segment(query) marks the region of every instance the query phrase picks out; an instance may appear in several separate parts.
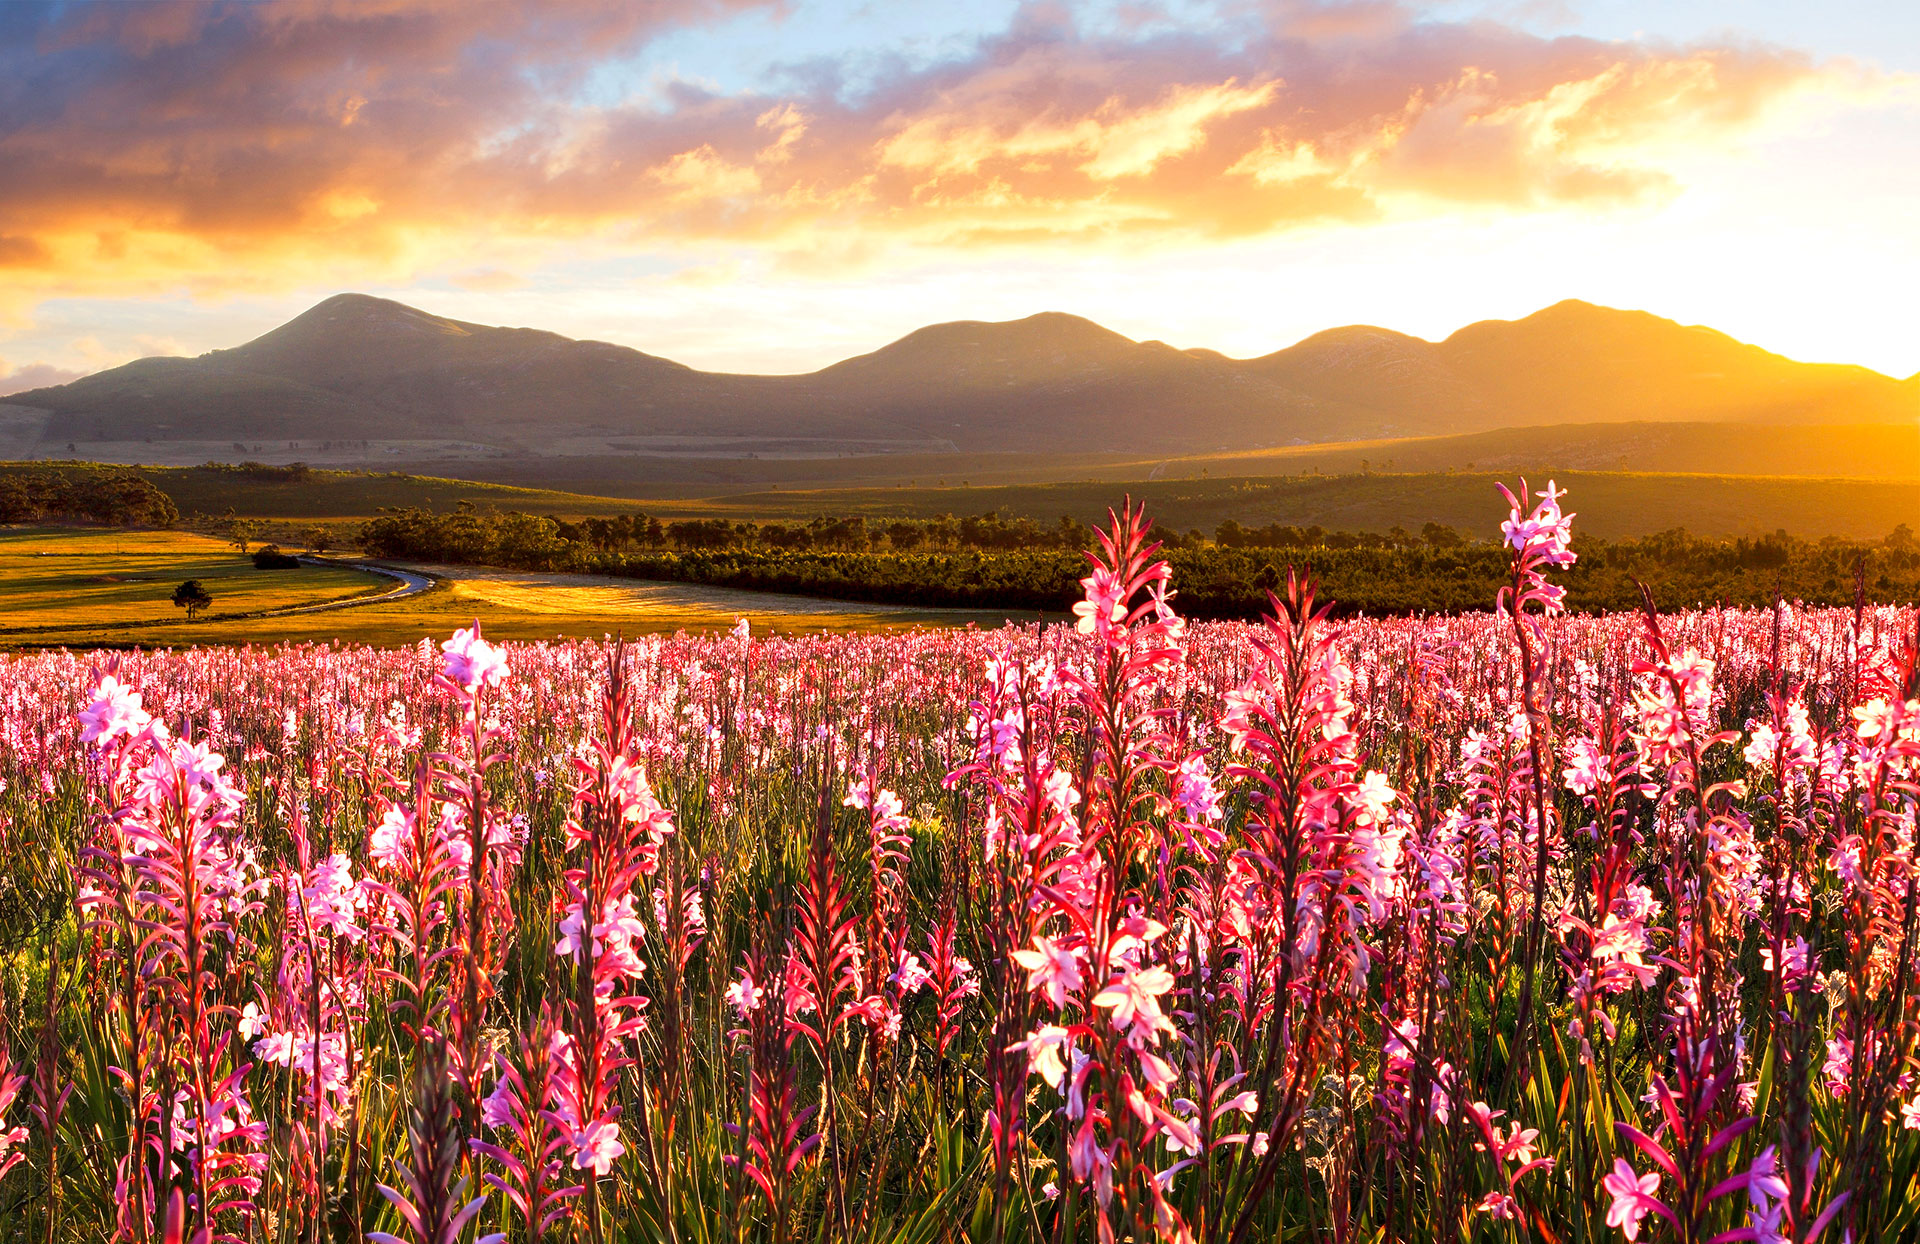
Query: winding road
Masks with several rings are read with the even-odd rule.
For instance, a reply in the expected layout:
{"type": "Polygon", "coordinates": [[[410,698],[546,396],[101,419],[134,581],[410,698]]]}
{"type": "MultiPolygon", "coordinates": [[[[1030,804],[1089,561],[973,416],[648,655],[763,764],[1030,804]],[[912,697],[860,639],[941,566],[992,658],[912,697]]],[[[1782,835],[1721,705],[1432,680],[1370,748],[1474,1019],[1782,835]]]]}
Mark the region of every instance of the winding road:
{"type": "Polygon", "coordinates": [[[424,592],[435,585],[437,579],[428,575],[377,564],[355,561],[347,561],[302,555],[297,559],[304,564],[337,569],[356,570],[400,581],[398,586],[384,593],[358,596],[308,605],[288,607],[251,615],[255,618],[288,616],[391,602],[424,592]]]}

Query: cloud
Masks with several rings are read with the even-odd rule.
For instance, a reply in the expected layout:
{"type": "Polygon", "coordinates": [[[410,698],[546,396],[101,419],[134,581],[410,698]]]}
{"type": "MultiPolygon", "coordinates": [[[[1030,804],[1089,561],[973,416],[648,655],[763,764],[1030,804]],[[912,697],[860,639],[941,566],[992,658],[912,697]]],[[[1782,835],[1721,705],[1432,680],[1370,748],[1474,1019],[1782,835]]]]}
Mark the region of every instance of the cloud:
{"type": "Polygon", "coordinates": [[[489,267],[458,273],[450,278],[453,284],[462,289],[477,292],[500,292],[521,288],[527,284],[526,278],[508,271],[489,267]]]}
{"type": "Polygon", "coordinates": [[[1788,103],[1838,72],[1791,51],[1757,45],[1685,46],[1542,37],[1494,22],[1432,23],[1391,2],[1269,2],[1250,24],[1212,32],[1147,19],[1085,33],[1064,8],[1031,6],[1006,30],[946,60],[863,73],[855,91],[831,61],[795,68],[792,89],[726,93],[677,80],[643,98],[607,102],[582,88],[596,68],[630,58],[659,32],[761,6],[754,0],[571,0],[534,6],[443,0],[285,0],[274,5],[162,3],[57,5],[0,19],[0,307],[55,293],[219,292],[399,280],[439,270],[463,288],[497,289],[518,278],[474,262],[476,251],[525,269],[544,246],[629,251],[746,247],[793,266],[883,258],[893,247],[1112,246],[1239,237],[1442,210],[1620,206],[1678,193],[1679,156],[1758,132],[1788,103]]]}
{"type": "Polygon", "coordinates": [[[35,389],[64,384],[80,378],[88,373],[84,371],[69,370],[42,363],[28,364],[18,368],[10,368],[5,360],[0,360],[0,397],[35,389]]]}

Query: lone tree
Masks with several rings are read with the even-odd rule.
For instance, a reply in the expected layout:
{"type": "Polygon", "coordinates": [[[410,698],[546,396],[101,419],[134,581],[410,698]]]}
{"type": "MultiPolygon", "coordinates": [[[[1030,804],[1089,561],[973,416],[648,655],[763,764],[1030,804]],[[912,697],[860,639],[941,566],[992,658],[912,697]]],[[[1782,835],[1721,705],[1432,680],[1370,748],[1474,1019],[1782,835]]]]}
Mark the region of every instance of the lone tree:
{"type": "Polygon", "coordinates": [[[172,601],[175,606],[186,609],[188,621],[193,620],[198,613],[212,603],[213,599],[201,582],[197,579],[190,579],[179,585],[173,594],[172,601]]]}
{"type": "Polygon", "coordinates": [[[228,541],[233,544],[242,556],[248,555],[253,541],[257,538],[260,524],[256,520],[238,517],[230,506],[226,513],[223,524],[228,541]]]}

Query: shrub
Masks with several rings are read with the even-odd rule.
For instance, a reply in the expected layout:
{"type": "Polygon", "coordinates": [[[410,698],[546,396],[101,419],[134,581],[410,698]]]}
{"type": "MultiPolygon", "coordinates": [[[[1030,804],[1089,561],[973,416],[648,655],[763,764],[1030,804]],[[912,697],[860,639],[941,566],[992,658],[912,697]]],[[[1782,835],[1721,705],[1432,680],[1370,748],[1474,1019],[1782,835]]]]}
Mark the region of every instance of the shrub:
{"type": "Polygon", "coordinates": [[[282,551],[276,544],[266,544],[252,554],[252,560],[256,569],[271,570],[297,569],[301,564],[298,558],[282,551]]]}

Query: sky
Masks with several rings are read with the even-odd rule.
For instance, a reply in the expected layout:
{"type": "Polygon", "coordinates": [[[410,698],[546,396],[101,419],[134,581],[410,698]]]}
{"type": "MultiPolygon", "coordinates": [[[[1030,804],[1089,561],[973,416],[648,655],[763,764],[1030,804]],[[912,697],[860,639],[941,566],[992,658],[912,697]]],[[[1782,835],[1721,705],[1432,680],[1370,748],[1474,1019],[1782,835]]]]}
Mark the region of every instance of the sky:
{"type": "Polygon", "coordinates": [[[1334,325],[1366,322],[1437,339],[1476,319],[1519,317],[1568,297],[1652,311],[1807,360],[1860,363],[1900,377],[1920,372],[1920,5],[1903,0],[827,0],[270,0],[264,3],[0,3],[0,395],[140,358],[233,346],[346,289],[391,297],[446,316],[611,341],[713,370],[809,371],[935,322],[1072,311],[1133,337],[1257,356],[1334,325]]]}

